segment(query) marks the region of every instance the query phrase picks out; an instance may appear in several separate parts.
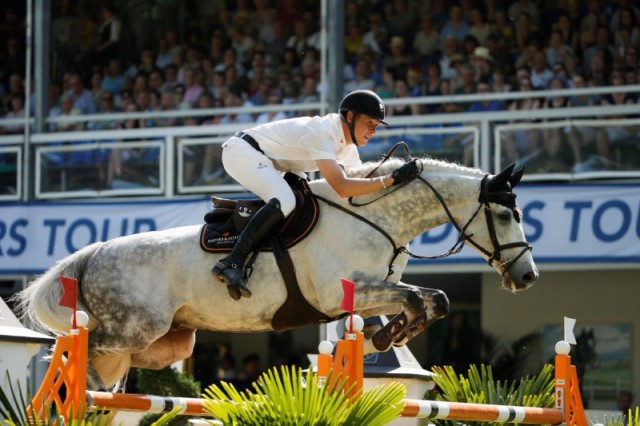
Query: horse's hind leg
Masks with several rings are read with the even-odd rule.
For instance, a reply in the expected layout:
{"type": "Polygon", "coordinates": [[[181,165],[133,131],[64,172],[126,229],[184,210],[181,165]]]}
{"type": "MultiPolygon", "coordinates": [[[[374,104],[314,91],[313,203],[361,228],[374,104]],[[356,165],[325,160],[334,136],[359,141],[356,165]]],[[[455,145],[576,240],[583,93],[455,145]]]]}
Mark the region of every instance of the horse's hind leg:
{"type": "Polygon", "coordinates": [[[133,367],[153,369],[161,369],[170,365],[176,362],[187,358],[192,354],[195,343],[195,335],[196,329],[186,327],[170,330],[142,351],[132,354],[132,359],[131,363],[133,367]]]}
{"type": "Polygon", "coordinates": [[[95,389],[102,387],[109,389],[118,383],[127,373],[131,365],[131,358],[129,354],[119,354],[115,355],[93,355],[90,361],[92,369],[89,373],[89,386],[95,389]],[[93,372],[97,373],[98,377],[94,377],[93,372]]]}

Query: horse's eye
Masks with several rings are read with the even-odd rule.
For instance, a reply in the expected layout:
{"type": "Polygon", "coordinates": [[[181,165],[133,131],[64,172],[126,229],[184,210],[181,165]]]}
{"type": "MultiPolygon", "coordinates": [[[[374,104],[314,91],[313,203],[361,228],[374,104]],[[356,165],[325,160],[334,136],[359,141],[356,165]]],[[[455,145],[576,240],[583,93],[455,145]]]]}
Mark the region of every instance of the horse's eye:
{"type": "Polygon", "coordinates": [[[500,220],[507,221],[511,219],[511,212],[505,211],[507,212],[501,212],[497,214],[497,215],[500,220]]]}

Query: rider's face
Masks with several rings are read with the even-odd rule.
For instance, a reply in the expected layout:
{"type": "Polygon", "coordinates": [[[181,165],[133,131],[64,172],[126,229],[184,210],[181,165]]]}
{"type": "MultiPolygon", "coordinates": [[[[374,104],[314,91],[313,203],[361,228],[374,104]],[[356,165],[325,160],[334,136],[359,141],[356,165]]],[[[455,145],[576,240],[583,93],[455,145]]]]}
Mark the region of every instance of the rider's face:
{"type": "Polygon", "coordinates": [[[355,121],[354,130],[355,135],[360,146],[364,146],[375,134],[377,130],[377,127],[381,122],[377,119],[369,116],[365,114],[358,114],[355,121]]]}

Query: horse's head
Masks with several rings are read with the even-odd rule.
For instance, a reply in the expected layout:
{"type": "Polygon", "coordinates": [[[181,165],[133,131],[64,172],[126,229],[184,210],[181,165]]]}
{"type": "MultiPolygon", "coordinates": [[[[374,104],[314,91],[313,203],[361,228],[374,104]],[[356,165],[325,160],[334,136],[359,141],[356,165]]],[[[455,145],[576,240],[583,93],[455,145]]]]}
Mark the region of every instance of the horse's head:
{"type": "Polygon", "coordinates": [[[475,248],[503,278],[502,285],[507,289],[514,291],[528,289],[539,276],[538,271],[531,254],[531,247],[526,241],[522,224],[522,213],[516,203],[516,196],[513,192],[513,188],[518,184],[523,174],[523,169],[514,171],[514,163],[496,176],[486,175],[482,180],[478,201],[481,204],[471,207],[466,224],[461,223],[462,232],[467,244],[475,248]]]}

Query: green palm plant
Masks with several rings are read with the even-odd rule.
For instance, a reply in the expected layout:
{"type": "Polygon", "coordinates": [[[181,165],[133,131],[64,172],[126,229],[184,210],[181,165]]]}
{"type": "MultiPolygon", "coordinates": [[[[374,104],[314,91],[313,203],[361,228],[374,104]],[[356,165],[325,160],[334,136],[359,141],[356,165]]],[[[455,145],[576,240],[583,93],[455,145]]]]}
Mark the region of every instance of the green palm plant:
{"type": "Polygon", "coordinates": [[[606,426],[640,426],[640,407],[636,407],[635,409],[629,409],[627,415],[627,422],[625,423],[623,415],[616,416],[610,419],[606,417],[601,421],[599,419],[593,423],[598,423],[602,424],[606,426]]]}
{"type": "MultiPolygon", "coordinates": [[[[427,393],[426,397],[432,400],[507,405],[550,408],[554,406],[554,367],[550,364],[545,364],[539,373],[533,376],[525,376],[515,381],[498,381],[494,380],[491,366],[482,365],[479,367],[473,364],[469,367],[467,377],[457,374],[451,366],[433,367],[434,379],[438,390],[427,393]]],[[[447,426],[459,424],[454,421],[446,420],[432,420],[433,423],[439,426],[447,426]]],[[[464,423],[469,426],[482,425],[497,425],[501,423],[493,423],[468,421],[464,423]]]]}
{"type": "Polygon", "coordinates": [[[310,368],[306,375],[299,368],[283,366],[280,370],[273,368],[264,373],[253,385],[254,392],[250,390],[239,392],[230,384],[222,382],[221,387],[214,385],[205,390],[205,409],[225,424],[241,426],[273,424],[302,426],[307,425],[329,426],[334,425],[384,425],[398,417],[403,407],[402,401],[406,391],[403,385],[396,382],[365,391],[357,399],[347,396],[351,388],[347,388],[344,380],[332,380],[330,375],[327,381],[328,385],[323,385],[310,368]]]}

